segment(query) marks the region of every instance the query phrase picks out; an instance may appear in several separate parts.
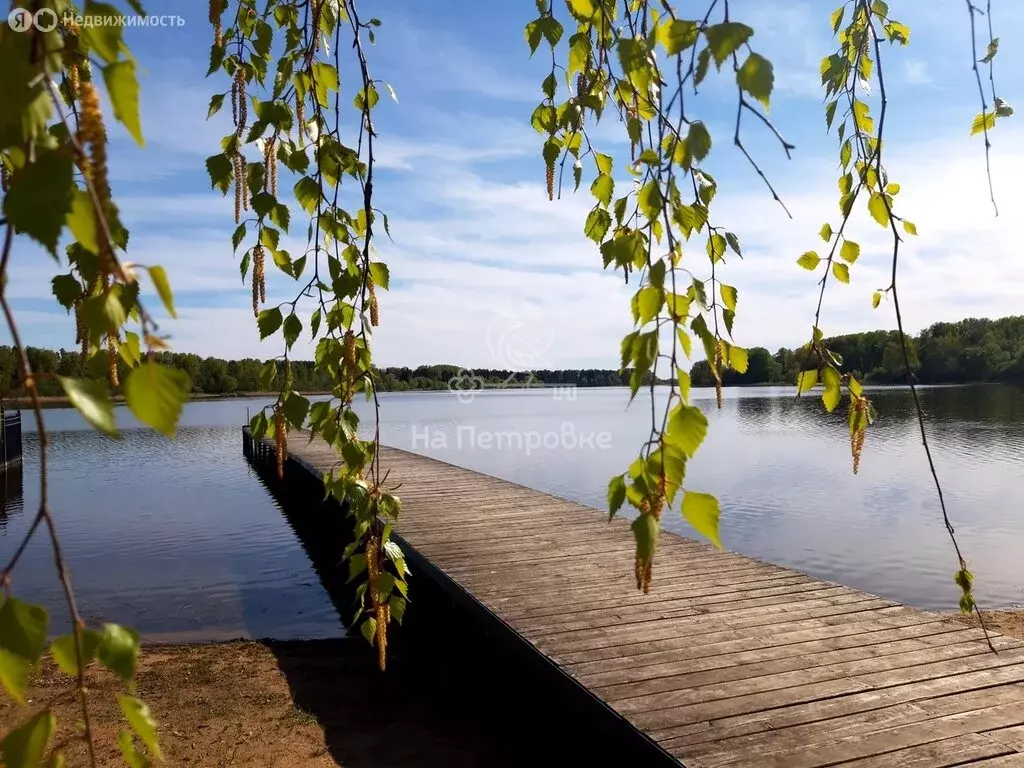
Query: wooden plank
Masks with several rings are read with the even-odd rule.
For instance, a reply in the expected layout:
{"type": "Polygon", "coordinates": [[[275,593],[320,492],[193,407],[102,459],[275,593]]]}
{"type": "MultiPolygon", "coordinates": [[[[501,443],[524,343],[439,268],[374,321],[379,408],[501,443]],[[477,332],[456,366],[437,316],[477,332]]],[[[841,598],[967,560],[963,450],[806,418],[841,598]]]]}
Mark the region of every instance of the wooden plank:
{"type": "MultiPolygon", "coordinates": [[[[1024,723],[1024,709],[1017,702],[915,723],[895,725],[872,733],[850,736],[784,751],[760,756],[758,765],[784,768],[819,768],[858,758],[874,757],[893,753],[903,749],[951,738],[1024,723]]],[[[996,747],[996,754],[1010,752],[1004,747],[996,747]]],[[[894,761],[889,765],[901,765],[894,761]]]]}
{"type": "MultiPolygon", "coordinates": [[[[751,753],[762,753],[818,743],[823,740],[870,732],[889,726],[931,719],[937,716],[925,707],[926,702],[914,701],[802,724],[768,728],[740,735],[734,730],[733,735],[715,734],[712,729],[705,729],[703,735],[711,740],[698,741],[698,734],[666,741],[666,745],[688,761],[707,755],[707,760],[722,766],[744,763],[751,753]]],[[[944,696],[946,703],[945,714],[954,714],[990,706],[1018,702],[1022,694],[1020,683],[944,696]]],[[[770,725],[772,721],[761,721],[770,725]]]]}
{"type": "Polygon", "coordinates": [[[958,632],[952,631],[931,636],[882,641],[872,645],[860,645],[840,650],[827,648],[818,652],[794,653],[787,646],[782,649],[789,652],[782,656],[777,648],[726,655],[709,659],[697,658],[658,666],[657,670],[630,670],[633,674],[618,674],[619,682],[611,683],[587,678],[585,683],[609,702],[627,698],[752,678],[760,679],[783,673],[792,673],[820,667],[823,680],[831,673],[846,676],[859,664],[866,670],[871,659],[883,659],[889,664],[913,663],[927,653],[929,660],[937,661],[948,654],[955,659],[961,652],[975,652],[974,644],[958,642],[958,632]]]}
{"type": "Polygon", "coordinates": [[[976,762],[970,763],[971,768],[1024,768],[1024,753],[1017,753],[991,759],[980,760],[976,762]]]}
{"type": "Polygon", "coordinates": [[[1024,752],[1024,725],[1019,725],[985,732],[986,736],[1018,752],[1024,752]]]}
{"type": "MultiPolygon", "coordinates": [[[[996,636],[997,657],[982,644],[984,634],[938,616],[772,564],[663,532],[651,594],[637,592],[632,572],[634,548],[628,520],[605,515],[569,501],[464,468],[390,448],[381,449],[381,463],[402,486],[403,513],[395,528],[405,541],[480,604],[660,746],[693,768],[757,765],[938,768],[963,763],[1009,768],[1024,746],[1024,643],[996,636]]],[[[292,436],[290,454],[313,473],[331,468],[339,460],[331,447],[292,436]]]]}
{"type": "Polygon", "coordinates": [[[812,723],[818,724],[849,715],[866,712],[901,703],[914,702],[931,697],[985,690],[997,690],[997,686],[1024,682],[1024,665],[1010,665],[881,688],[838,693],[744,712],[695,719],[690,723],[659,729],[649,729],[648,733],[659,742],[671,746],[673,753],[687,752],[689,745],[725,739],[758,732],[774,731],[793,726],[812,723]]]}
{"type": "MultiPolygon", "coordinates": [[[[831,681],[842,681],[869,687],[883,685],[891,676],[919,674],[925,676],[945,673],[948,668],[943,664],[952,663],[958,669],[978,656],[984,657],[979,663],[986,664],[993,655],[978,643],[961,643],[851,661],[798,668],[792,671],[772,672],[783,665],[776,661],[756,666],[767,668],[762,675],[755,669],[734,668],[710,670],[664,678],[631,688],[623,686],[612,689],[619,695],[603,695],[622,714],[642,713],[646,716],[656,717],[656,711],[776,691],[781,695],[793,688],[798,695],[800,690],[831,681]]],[[[1017,661],[1024,663],[1024,653],[1017,654],[1017,661]]]]}
{"type": "Polygon", "coordinates": [[[713,653],[714,648],[702,647],[631,656],[624,655],[608,660],[571,665],[569,669],[576,679],[594,689],[620,684],[654,679],[691,670],[764,663],[782,659],[808,660],[809,665],[820,653],[828,651],[849,652],[849,658],[855,658],[857,653],[882,653],[878,646],[887,649],[906,643],[923,643],[959,634],[959,630],[943,622],[929,622],[891,629],[884,629],[799,642],[759,646],[754,649],[713,653]]]}
{"type": "Polygon", "coordinates": [[[846,768],[892,768],[896,765],[900,768],[943,768],[971,763],[986,758],[999,756],[1006,751],[987,737],[976,734],[966,734],[959,736],[865,758],[834,764],[846,768]]]}

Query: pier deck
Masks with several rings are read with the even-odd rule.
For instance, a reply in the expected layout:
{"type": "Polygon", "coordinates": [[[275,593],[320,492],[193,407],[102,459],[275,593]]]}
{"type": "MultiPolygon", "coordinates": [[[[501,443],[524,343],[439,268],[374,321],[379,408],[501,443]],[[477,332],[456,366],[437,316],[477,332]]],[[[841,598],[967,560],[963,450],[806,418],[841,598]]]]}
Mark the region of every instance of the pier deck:
{"type": "MultiPolygon", "coordinates": [[[[402,514],[394,530],[438,578],[484,610],[564,673],[565,683],[582,687],[668,755],[691,768],[733,766],[938,768],[968,764],[985,768],[1024,768],[1024,642],[994,635],[995,655],[986,646],[982,632],[941,616],[665,532],[659,544],[650,595],[637,593],[633,576],[634,543],[626,519],[608,520],[603,512],[477,472],[393,448],[383,448],[380,463],[401,486],[402,514]]],[[[289,437],[289,458],[318,477],[338,461],[327,444],[293,433],[289,437]]],[[[273,444],[265,440],[260,450],[273,452],[273,444]]]]}

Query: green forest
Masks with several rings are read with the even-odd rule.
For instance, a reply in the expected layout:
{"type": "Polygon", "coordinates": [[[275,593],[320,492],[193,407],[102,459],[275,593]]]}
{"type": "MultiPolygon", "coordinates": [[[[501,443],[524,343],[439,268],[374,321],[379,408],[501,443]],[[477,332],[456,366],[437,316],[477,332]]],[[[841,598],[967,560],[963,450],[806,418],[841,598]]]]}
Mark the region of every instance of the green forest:
{"type": "MultiPolygon", "coordinates": [[[[628,385],[630,372],[594,369],[572,370],[543,370],[530,373],[491,369],[464,369],[454,365],[431,365],[415,367],[392,367],[374,370],[380,391],[441,390],[449,388],[449,382],[460,388],[572,385],[583,387],[628,385]]],[[[265,388],[260,386],[260,373],[267,362],[252,358],[229,360],[186,353],[157,353],[160,362],[185,371],[191,380],[193,394],[223,395],[259,392],[265,388]]],[[[56,376],[106,378],[109,362],[105,353],[85,361],[77,350],[55,350],[27,347],[26,352],[43,396],[58,396],[64,394],[56,376]]],[[[316,370],[312,361],[292,361],[293,388],[306,394],[330,391],[331,383],[327,375],[316,370]]],[[[0,345],[0,398],[21,400],[24,396],[12,347],[0,345]]],[[[123,360],[117,360],[122,381],[129,368],[123,360]]]]}
{"type": "MultiPolygon", "coordinates": [[[[938,323],[908,340],[910,359],[920,384],[987,382],[1024,383],[1024,315],[993,320],[967,319],[954,323],[938,323]]],[[[454,379],[459,387],[548,385],[603,386],[628,386],[630,372],[598,369],[541,370],[530,373],[491,369],[464,370],[457,365],[432,365],[416,367],[391,367],[375,370],[380,391],[443,390],[454,379]]],[[[905,380],[897,331],[875,331],[839,336],[828,341],[829,348],[842,356],[844,368],[863,380],[875,383],[899,383],[905,380]]],[[[188,372],[194,394],[223,395],[260,391],[260,372],[266,362],[255,359],[228,360],[185,353],[159,353],[160,361],[188,372]]],[[[792,384],[807,360],[803,349],[781,349],[773,354],[763,347],[751,348],[746,374],[726,370],[723,383],[727,386],[771,384],[792,384]]],[[[90,364],[76,351],[26,348],[44,396],[63,393],[55,376],[105,375],[108,363],[104,354],[90,364]]],[[[0,398],[20,398],[24,395],[11,346],[0,346],[0,398]]],[[[329,391],[330,383],[325,375],[314,370],[312,361],[292,362],[295,389],[308,393],[329,391]]],[[[705,360],[692,366],[691,377],[694,387],[714,384],[705,360]]]]}
{"type": "MultiPolygon", "coordinates": [[[[941,384],[987,382],[1024,383],[1024,316],[1012,316],[995,320],[970,318],[953,323],[936,323],[915,336],[907,338],[909,360],[917,382],[924,384],[941,384]]],[[[906,381],[903,356],[898,332],[881,330],[840,336],[826,340],[827,347],[842,357],[843,370],[851,372],[860,380],[880,384],[902,383],[906,381]]],[[[781,348],[774,355],[764,348],[756,347],[749,350],[747,371],[742,374],[729,370],[724,373],[723,384],[730,386],[770,384],[794,384],[798,371],[810,368],[804,348],[791,349],[781,348]]],[[[693,386],[709,386],[714,384],[707,362],[699,361],[690,369],[693,386]]]]}

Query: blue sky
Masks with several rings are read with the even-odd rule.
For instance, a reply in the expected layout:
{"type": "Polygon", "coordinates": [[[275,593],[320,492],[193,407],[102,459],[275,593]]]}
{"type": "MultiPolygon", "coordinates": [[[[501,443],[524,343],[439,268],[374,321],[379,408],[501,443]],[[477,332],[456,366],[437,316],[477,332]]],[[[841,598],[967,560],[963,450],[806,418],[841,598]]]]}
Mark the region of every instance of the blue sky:
{"type": "MultiPolygon", "coordinates": [[[[381,296],[382,324],[374,338],[379,365],[449,362],[478,367],[501,367],[510,338],[535,352],[537,367],[617,367],[619,337],[631,329],[628,294],[620,275],[603,272],[597,248],[581,234],[592,201],[586,181],[578,194],[547,202],[540,138],[528,125],[546,73],[542,54],[530,60],[522,29],[537,14],[533,0],[386,0],[365,7],[383,21],[369,55],[372,74],[392,84],[400,102],[380,101],[376,205],[388,213],[395,243],[379,240],[380,257],[391,265],[392,290],[381,296]]],[[[982,140],[967,133],[979,105],[970,60],[967,12],[961,0],[890,0],[891,12],[913,30],[910,48],[888,50],[885,64],[891,104],[887,131],[890,175],[903,186],[898,203],[921,232],[906,248],[901,274],[905,320],[915,330],[940,320],[1021,313],[1024,270],[1014,226],[1024,212],[1024,116],[1007,119],[993,133],[992,164],[1001,216],[994,219],[987,197],[982,140]]],[[[166,266],[176,293],[180,317],[161,323],[175,350],[230,357],[269,357],[280,353],[280,339],[261,343],[230,244],[233,202],[211,190],[203,164],[229,129],[229,110],[206,122],[209,97],[228,88],[224,75],[205,79],[211,35],[205,3],[149,0],[150,13],[177,13],[185,26],[129,29],[126,36],[143,69],[142,125],[148,145],[137,149],[118,126],[111,129],[113,189],[131,233],[129,260],[166,266]]],[[[795,215],[788,220],[731,142],[735,87],[729,74],[712,75],[692,109],[709,124],[718,144],[704,164],[721,184],[712,215],[740,235],[745,259],[728,261],[723,278],[740,289],[735,338],[740,345],[795,346],[808,338],[816,300],[815,277],[795,266],[800,253],[823,246],[816,234],[824,220],[836,221],[836,138],[825,133],[817,62],[833,48],[828,20],[834,1],[734,2],[731,15],[757,29],[751,45],[776,65],[771,119],[796,147],[792,161],[751,119],[745,122],[746,142],[795,215]]],[[[821,323],[828,334],[894,326],[890,305],[871,310],[871,291],[888,283],[889,258],[885,232],[859,215],[853,235],[864,247],[849,285],[830,284],[821,323]]],[[[73,347],[73,321],[48,297],[54,262],[30,242],[18,241],[8,288],[27,344],[73,347]]],[[[1002,97],[1015,106],[1024,101],[1024,45],[1024,3],[994,2],[1001,44],[996,75],[1002,97]]],[[[624,133],[611,116],[590,134],[599,148],[622,158],[624,133]]],[[[267,283],[270,304],[295,297],[292,280],[276,272],[267,283]]],[[[290,248],[293,254],[304,250],[304,226],[294,226],[290,248]]],[[[693,269],[704,270],[703,244],[696,245],[693,269]]],[[[354,77],[343,71],[342,90],[353,95],[354,77]]],[[[312,347],[302,341],[297,356],[310,356],[312,347]]],[[[562,0],[555,0],[557,10],[568,24],[562,0]]]]}

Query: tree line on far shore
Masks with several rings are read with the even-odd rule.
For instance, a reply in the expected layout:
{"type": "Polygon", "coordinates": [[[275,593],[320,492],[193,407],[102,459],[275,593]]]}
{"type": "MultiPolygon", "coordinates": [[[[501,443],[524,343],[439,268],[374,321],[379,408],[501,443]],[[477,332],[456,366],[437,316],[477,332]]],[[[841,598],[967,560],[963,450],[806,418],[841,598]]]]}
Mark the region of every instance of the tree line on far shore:
{"type": "MultiPolygon", "coordinates": [[[[466,369],[453,365],[431,365],[415,367],[390,367],[376,370],[379,391],[444,390],[451,386],[463,389],[506,386],[571,385],[584,387],[629,385],[630,372],[597,369],[536,371],[531,373],[492,369],[466,369]]],[[[160,362],[185,371],[189,375],[194,393],[212,395],[258,392],[265,389],[260,383],[260,374],[267,362],[253,358],[227,360],[188,353],[168,353],[157,354],[160,362]]],[[[77,350],[54,350],[27,346],[26,353],[37,376],[41,393],[46,396],[58,396],[64,393],[55,376],[105,378],[108,364],[105,354],[92,362],[93,371],[77,350]]],[[[15,354],[10,346],[0,346],[0,398],[21,399],[24,395],[15,354]]],[[[332,384],[328,376],[315,370],[312,361],[292,361],[293,389],[305,393],[330,391],[332,384]]],[[[119,359],[120,379],[124,379],[129,368],[119,359]]]]}
{"type": "MultiPolygon", "coordinates": [[[[944,384],[986,382],[1024,384],[1024,316],[1012,316],[995,320],[970,318],[953,323],[936,323],[915,336],[906,338],[908,356],[917,381],[924,384],[944,384]]],[[[873,331],[839,336],[826,340],[827,348],[842,356],[843,370],[851,372],[862,381],[881,384],[903,383],[906,379],[904,361],[898,331],[873,331]]],[[[732,371],[725,372],[722,383],[728,386],[771,384],[793,384],[799,371],[812,366],[804,348],[794,350],[782,348],[773,354],[763,347],[749,349],[747,371],[742,374],[732,371]]],[[[693,386],[711,386],[714,382],[708,364],[702,360],[693,365],[690,373],[693,386]]]]}
{"type": "MultiPolygon", "coordinates": [[[[918,381],[925,384],[983,382],[1024,383],[1024,315],[997,319],[967,319],[954,323],[938,323],[907,340],[910,359],[918,381]]],[[[390,367],[376,370],[380,391],[444,390],[453,382],[464,389],[479,386],[570,385],[581,387],[628,386],[630,373],[604,369],[539,370],[531,373],[492,369],[464,369],[454,365],[432,365],[415,367],[390,367]]],[[[842,356],[844,367],[866,382],[899,383],[906,379],[897,331],[874,331],[830,338],[828,347],[842,356]]],[[[160,353],[161,362],[188,372],[194,393],[215,395],[261,391],[260,372],[266,362],[256,359],[226,360],[187,353],[160,353]]],[[[794,383],[798,371],[808,364],[805,351],[782,348],[774,354],[759,346],[749,350],[748,370],[743,374],[727,370],[723,383],[727,386],[794,383]]],[[[44,395],[59,395],[62,391],[54,376],[82,377],[90,373],[79,352],[28,347],[26,351],[44,395]]],[[[0,397],[17,398],[23,395],[15,355],[10,346],[0,346],[0,397]]],[[[307,360],[292,363],[295,390],[306,392],[329,391],[332,383],[307,360]]],[[[706,360],[692,366],[691,377],[694,387],[714,384],[706,360]]]]}

